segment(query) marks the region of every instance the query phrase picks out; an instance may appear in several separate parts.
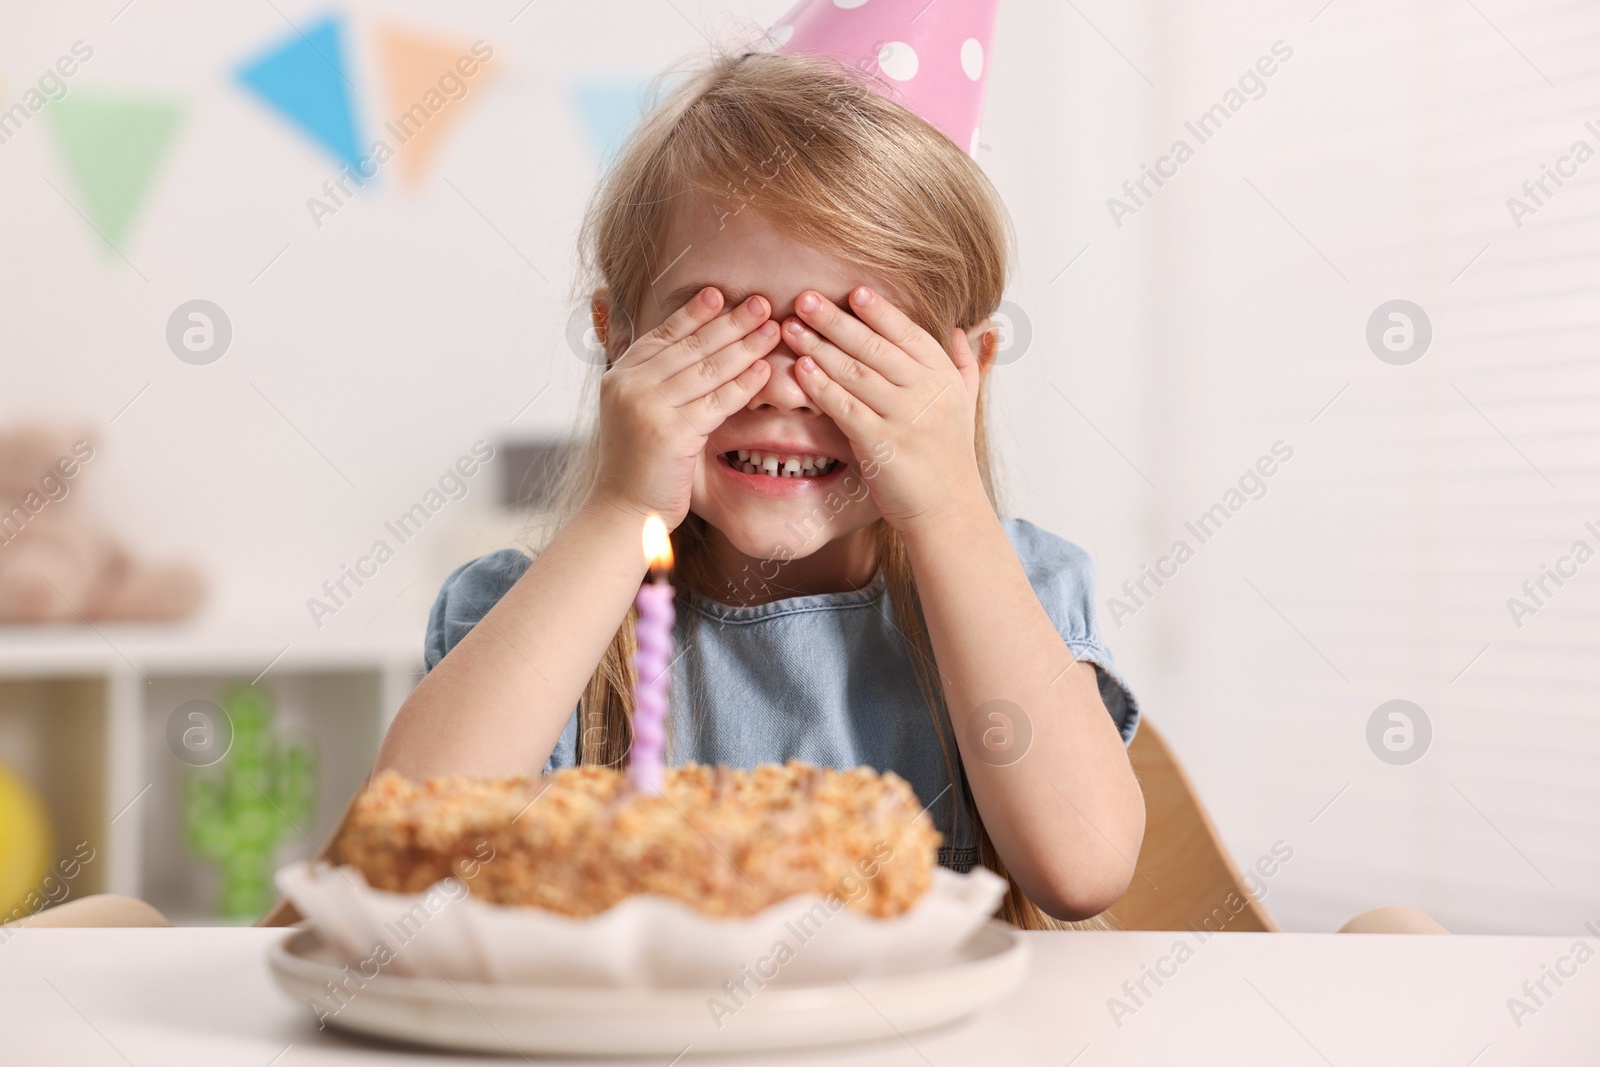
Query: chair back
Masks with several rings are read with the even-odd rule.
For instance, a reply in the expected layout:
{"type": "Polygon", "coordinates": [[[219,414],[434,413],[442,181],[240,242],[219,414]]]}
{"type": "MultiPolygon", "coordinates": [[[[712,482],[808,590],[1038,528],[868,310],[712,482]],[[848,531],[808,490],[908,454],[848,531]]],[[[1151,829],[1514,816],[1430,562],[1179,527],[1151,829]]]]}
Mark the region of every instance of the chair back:
{"type": "Polygon", "coordinates": [[[1126,893],[1107,913],[1114,927],[1131,930],[1189,930],[1275,932],[1279,929],[1263,905],[1252,896],[1205,810],[1191,782],[1160,732],[1147,720],[1142,720],[1129,749],[1130,761],[1143,790],[1146,808],[1146,829],[1136,871],[1126,893]]]}

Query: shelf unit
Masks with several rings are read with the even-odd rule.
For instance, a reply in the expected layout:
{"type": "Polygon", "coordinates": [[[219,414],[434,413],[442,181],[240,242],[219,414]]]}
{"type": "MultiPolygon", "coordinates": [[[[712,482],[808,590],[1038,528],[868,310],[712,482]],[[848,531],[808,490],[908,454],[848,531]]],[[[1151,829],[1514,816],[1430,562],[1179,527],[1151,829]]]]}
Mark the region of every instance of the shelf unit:
{"type": "Polygon", "coordinates": [[[186,700],[219,700],[229,685],[256,680],[273,694],[279,737],[310,742],[317,757],[316,815],[306,836],[293,834],[281,845],[280,864],[311,854],[333,830],[349,799],[363,784],[387,726],[421,673],[420,621],[407,640],[320,635],[316,645],[287,643],[279,636],[217,626],[108,625],[69,627],[0,627],[0,762],[38,788],[50,813],[56,858],[65,858],[86,841],[96,853],[71,883],[69,900],[103,891],[143,898],[179,923],[213,923],[214,878],[209,865],[189,853],[182,840],[181,799],[185,778],[217,770],[189,767],[166,747],[167,719],[186,700]]]}

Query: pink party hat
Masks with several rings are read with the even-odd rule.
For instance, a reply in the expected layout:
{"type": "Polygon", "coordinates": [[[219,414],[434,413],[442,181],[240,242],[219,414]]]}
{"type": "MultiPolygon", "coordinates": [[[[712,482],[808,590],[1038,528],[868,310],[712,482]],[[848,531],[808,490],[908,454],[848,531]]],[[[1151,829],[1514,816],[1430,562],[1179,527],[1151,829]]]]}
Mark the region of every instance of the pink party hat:
{"type": "Polygon", "coordinates": [[[971,154],[976,155],[990,49],[998,0],[801,0],[768,33],[779,52],[825,54],[881,77],[873,84],[886,95],[928,121],[971,154]]]}

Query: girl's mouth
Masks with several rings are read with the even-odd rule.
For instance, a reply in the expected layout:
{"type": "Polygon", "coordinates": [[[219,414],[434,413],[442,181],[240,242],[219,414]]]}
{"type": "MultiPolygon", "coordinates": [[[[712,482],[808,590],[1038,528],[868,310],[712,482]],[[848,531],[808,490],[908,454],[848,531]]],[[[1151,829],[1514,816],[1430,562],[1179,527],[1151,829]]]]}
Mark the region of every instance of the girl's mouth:
{"type": "Polygon", "coordinates": [[[741,490],[768,497],[783,498],[823,492],[826,487],[832,486],[851,469],[849,465],[833,457],[800,453],[784,453],[742,449],[717,454],[716,468],[741,490]]]}
{"type": "Polygon", "coordinates": [[[833,471],[839,464],[838,460],[826,456],[739,449],[722,453],[723,458],[733,470],[752,476],[764,476],[774,478],[821,478],[833,471]]]}

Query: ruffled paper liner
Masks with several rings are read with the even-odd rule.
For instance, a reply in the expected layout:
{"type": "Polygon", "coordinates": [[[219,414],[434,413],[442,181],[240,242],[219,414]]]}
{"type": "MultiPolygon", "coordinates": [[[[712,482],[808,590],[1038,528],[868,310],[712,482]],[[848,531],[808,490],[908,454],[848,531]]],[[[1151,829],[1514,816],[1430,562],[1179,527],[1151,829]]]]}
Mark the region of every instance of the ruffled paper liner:
{"type": "Polygon", "coordinates": [[[992,916],[1006,890],[1005,881],[981,866],[964,875],[935,867],[931,888],[903,915],[882,920],[853,911],[838,895],[798,894],[749,917],[710,917],[675,899],[654,895],[631,896],[596,916],[577,918],[538,908],[491,904],[472,897],[458,878],[445,878],[421,894],[398,894],[370,888],[358,869],[305,860],[277,871],[277,886],[336,949],[353,972],[369,980],[378,973],[496,983],[599,987],[722,988],[727,981],[751,990],[759,985],[813,985],[866,976],[914,972],[943,964],[992,916]]]}

